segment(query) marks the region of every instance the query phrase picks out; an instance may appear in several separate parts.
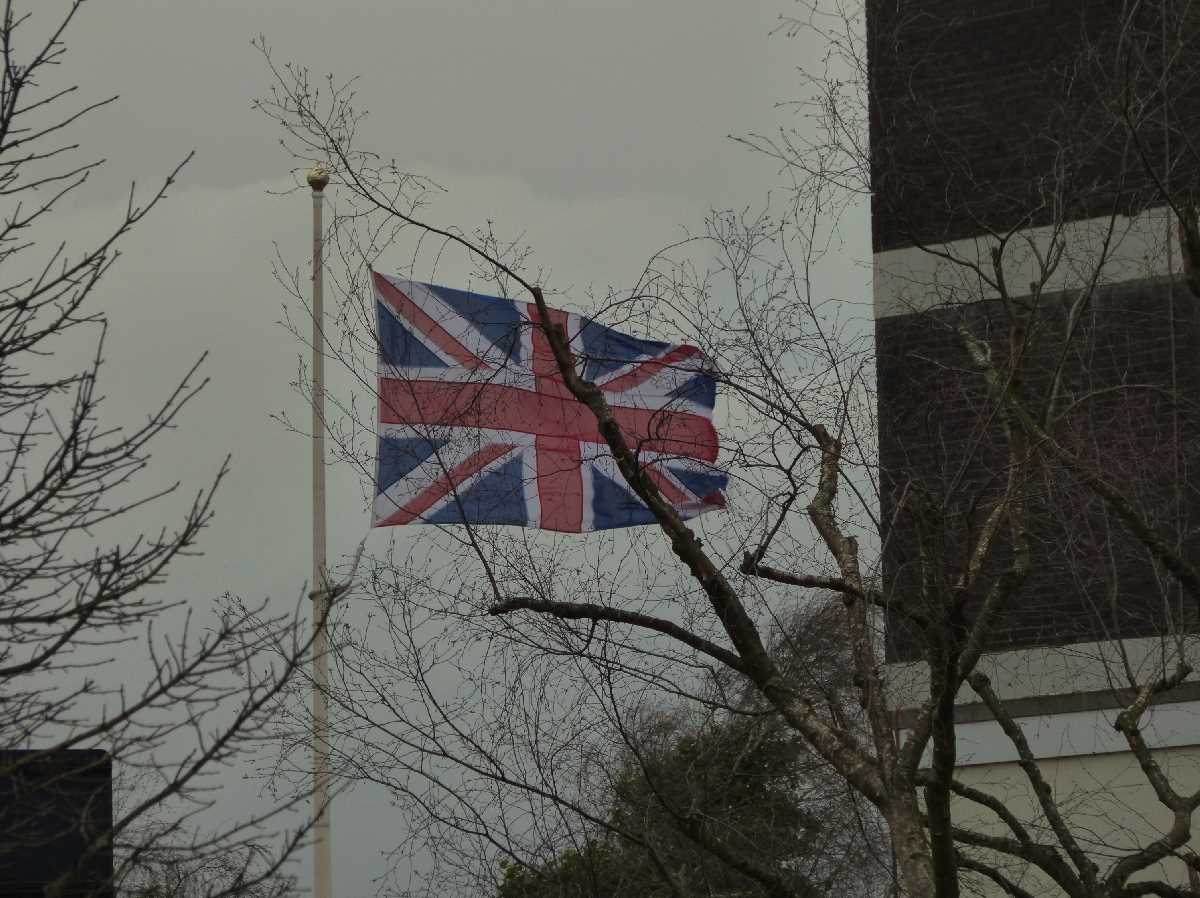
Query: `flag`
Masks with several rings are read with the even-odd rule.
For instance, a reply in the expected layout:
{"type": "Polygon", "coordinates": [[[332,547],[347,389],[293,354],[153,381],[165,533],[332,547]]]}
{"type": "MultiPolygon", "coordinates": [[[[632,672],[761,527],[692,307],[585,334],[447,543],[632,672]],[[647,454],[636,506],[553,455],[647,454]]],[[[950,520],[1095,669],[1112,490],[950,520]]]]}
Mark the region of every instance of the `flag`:
{"type": "MultiPolygon", "coordinates": [[[[589,409],[571,395],[557,368],[536,305],[373,274],[377,318],[379,393],[379,443],[374,505],[374,526],[409,524],[504,524],[567,532],[581,532],[653,523],[655,517],[625,483],[589,409]]],[[[716,385],[706,358],[697,348],[632,337],[574,313],[549,310],[550,323],[564,327],[580,374],[601,388],[628,443],[663,496],[685,518],[724,506],[725,475],[715,468],[719,440],[711,421],[716,385]]]]}

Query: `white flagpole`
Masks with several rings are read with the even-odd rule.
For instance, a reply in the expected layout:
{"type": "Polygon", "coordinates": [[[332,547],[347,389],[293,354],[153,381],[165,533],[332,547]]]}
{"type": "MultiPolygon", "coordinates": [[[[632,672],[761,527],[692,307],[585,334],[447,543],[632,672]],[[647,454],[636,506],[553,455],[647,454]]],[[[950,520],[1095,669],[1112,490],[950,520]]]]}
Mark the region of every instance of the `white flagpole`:
{"type": "Polygon", "coordinates": [[[313,898],[333,898],[329,802],[330,784],[328,733],[329,727],[326,694],[328,683],[328,637],[326,622],[329,609],[329,596],[326,563],[326,538],[323,351],[323,191],[330,179],[325,166],[317,165],[307,175],[313,201],[312,300],[312,475],[313,479],[312,574],[312,593],[314,601],[313,680],[312,706],[313,722],[313,772],[312,795],[314,841],[313,846],[313,898]]]}

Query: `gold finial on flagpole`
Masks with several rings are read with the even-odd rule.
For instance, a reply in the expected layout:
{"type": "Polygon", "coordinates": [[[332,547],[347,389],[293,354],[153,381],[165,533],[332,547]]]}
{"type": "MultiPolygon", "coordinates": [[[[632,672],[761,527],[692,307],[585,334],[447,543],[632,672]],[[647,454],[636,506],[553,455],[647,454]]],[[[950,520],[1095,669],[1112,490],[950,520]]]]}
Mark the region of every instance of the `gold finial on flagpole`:
{"type": "Polygon", "coordinates": [[[329,182],[330,178],[329,169],[321,163],[317,163],[307,173],[306,180],[313,192],[318,193],[322,192],[329,182]]]}

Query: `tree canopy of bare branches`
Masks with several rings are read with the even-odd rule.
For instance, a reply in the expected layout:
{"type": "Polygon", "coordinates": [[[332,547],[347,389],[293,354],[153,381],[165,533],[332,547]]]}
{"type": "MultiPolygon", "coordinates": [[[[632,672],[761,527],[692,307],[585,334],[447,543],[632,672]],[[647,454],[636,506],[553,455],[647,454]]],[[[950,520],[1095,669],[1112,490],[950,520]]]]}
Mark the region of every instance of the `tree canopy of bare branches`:
{"type": "MultiPolygon", "coordinates": [[[[627,830],[630,808],[610,800],[630,768],[612,748],[665,703],[763,719],[885,824],[889,850],[877,859],[889,888],[902,895],[955,898],[968,889],[1075,896],[1194,895],[1161,870],[1200,870],[1189,844],[1200,790],[1150,744],[1151,706],[1192,680],[1191,623],[1200,590],[1186,517],[1168,514],[1172,497],[1195,491],[1184,474],[1194,405],[1183,380],[1100,378],[1096,356],[1118,352],[1097,320],[1121,313],[1110,274],[1121,266],[1121,239],[1150,207],[1167,209],[1168,227],[1153,232],[1164,250],[1178,227],[1187,259],[1196,215],[1186,175],[1195,147],[1175,106],[1197,90],[1190,8],[1169,2],[1108,4],[1061,73],[1068,87],[1023,157],[1041,173],[981,211],[959,195],[989,181],[935,117],[896,117],[937,153],[916,156],[942,187],[919,196],[948,220],[980,229],[970,254],[897,218],[919,253],[930,312],[912,325],[945,336],[947,361],[932,361],[967,424],[966,450],[947,451],[936,439],[943,406],[899,425],[913,456],[881,471],[876,402],[873,337],[856,308],[820,286],[820,263],[839,243],[839,213],[883,186],[869,152],[871,121],[863,9],[851,4],[808,4],[789,28],[818,31],[830,47],[801,104],[817,127],[745,139],[783,164],[792,185],[787,202],[762,212],[713,212],[702,232],[651,257],[637,284],[591,300],[591,313],[624,327],[696,341],[720,371],[731,504],[720,525],[683,523],[579,361],[578,335],[539,323],[567,391],[593,418],[612,463],[655,520],[651,531],[593,537],[587,544],[484,527],[437,528],[376,562],[370,589],[378,604],[368,629],[343,629],[341,679],[329,698],[338,709],[345,778],[384,786],[418,827],[398,852],[428,862],[428,876],[444,889],[478,890],[503,867],[502,894],[538,894],[539,877],[582,884],[588,863],[612,864],[610,834],[637,847],[661,894],[809,894],[787,852],[767,857],[678,817],[685,838],[730,877],[711,891],[679,874],[666,823],[627,830]],[[1005,619],[1038,601],[1037,577],[1050,564],[1070,564],[1113,654],[1085,669],[1116,702],[1111,724],[1156,818],[1127,809],[1114,834],[1096,832],[1082,808],[1106,791],[1072,792],[1031,745],[991,649],[1005,619]],[[957,753],[957,704],[985,708],[1008,746],[1020,799],[974,778],[957,753]],[[1137,659],[1120,628],[1135,616],[1120,581],[1091,576],[1118,556],[1135,558],[1154,604],[1154,653],[1137,659]],[[793,630],[786,623],[814,589],[838,595],[837,627],[793,630]],[[1163,420],[1179,422],[1162,466],[1144,445],[1163,420]],[[827,649],[845,659],[845,678],[823,682],[813,655],[827,649]],[[907,637],[910,664],[888,664],[884,626],[907,637]],[[1164,127],[1170,135],[1169,178],[1158,164],[1164,127]],[[926,456],[942,464],[927,478],[912,476],[926,456]],[[1097,439],[1107,429],[1121,435],[1120,454],[1097,439]],[[1045,534],[1050,512],[1062,545],[1045,534]]],[[[342,309],[326,349],[369,392],[375,365],[368,269],[405,267],[430,279],[444,256],[459,252],[474,265],[473,283],[527,299],[548,322],[548,294],[522,248],[495,233],[429,225],[421,216],[436,187],[360,146],[353,87],[272,62],[274,85],[259,106],[278,123],[298,164],[329,162],[343,213],[334,226],[342,309]]],[[[676,745],[643,754],[626,741],[645,788],[670,796],[688,764],[676,745]]],[[[348,396],[334,430],[343,460],[370,475],[369,421],[348,396]]],[[[904,47],[905,4],[878,4],[876,38],[904,47]]],[[[916,15],[920,27],[950,25],[916,15]]]]}
{"type": "Polygon", "coordinates": [[[196,552],[227,466],[215,458],[213,480],[188,498],[179,484],[160,487],[151,454],[163,434],[183,423],[185,408],[205,383],[199,357],[188,363],[135,425],[122,424],[104,405],[107,317],[99,286],[120,277],[136,290],[136,260],[121,260],[122,241],[165,201],[188,160],[183,159],[149,189],[131,189],[104,232],[84,245],[72,244],[62,230],[72,204],[105,169],[85,148],[88,127],[117,97],[98,94],[72,66],[67,40],[83,36],[84,1],[22,4],[8,0],[0,13],[0,433],[0,746],[0,781],[42,804],[60,794],[65,809],[49,831],[23,798],[0,808],[0,880],[10,882],[31,853],[67,833],[80,848],[75,868],[62,870],[52,889],[59,895],[282,895],[291,888],[281,866],[304,837],[305,826],[283,828],[280,815],[297,802],[265,803],[263,811],[237,821],[207,816],[225,776],[255,752],[269,707],[307,656],[309,645],[294,613],[270,612],[214,590],[207,608],[165,594],[161,587],[177,559],[196,552]],[[71,784],[93,769],[106,771],[91,798],[71,784]],[[87,807],[113,808],[108,770],[122,786],[110,817],[87,807]]]}

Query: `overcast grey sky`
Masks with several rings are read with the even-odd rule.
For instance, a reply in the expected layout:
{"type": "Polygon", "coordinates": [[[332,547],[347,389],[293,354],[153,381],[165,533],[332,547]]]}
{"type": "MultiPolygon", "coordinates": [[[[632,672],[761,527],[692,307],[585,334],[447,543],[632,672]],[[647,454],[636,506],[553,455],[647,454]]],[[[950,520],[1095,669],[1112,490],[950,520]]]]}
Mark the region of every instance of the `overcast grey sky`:
{"type": "MultiPolygon", "coordinates": [[[[400,3],[364,0],[89,0],[72,32],[62,74],[95,95],[120,93],[119,105],[101,112],[81,135],[89,150],[112,160],[107,172],[63,223],[63,238],[80,237],[110,220],[131,179],[147,184],[193,148],[198,153],[166,205],[124,244],[125,255],[98,295],[112,321],[106,389],[113,414],[132,420],[205,349],[212,382],[159,451],[155,476],[200,485],[229,451],[234,464],[200,557],[183,563],[166,587],[202,606],[221,591],[293,601],[308,571],[308,445],[270,417],[282,409],[303,416],[305,406],[289,389],[300,348],[277,322],[284,296],[270,276],[274,242],[295,265],[306,259],[310,205],[306,196],[274,197],[265,191],[284,182],[290,164],[269,121],[251,110],[251,100],[265,91],[270,75],[249,40],[264,33],[279,61],[294,60],[341,77],[361,74],[360,101],[371,113],[361,143],[449,188],[428,217],[470,228],[492,218],[504,235],[523,232],[558,288],[631,284],[650,253],[701,223],[707,208],[760,204],[776,175],[773,164],[735,145],[726,135],[776,128],[792,114],[776,107],[799,89],[793,67],[821,48],[771,33],[790,0],[527,0],[406,0],[400,3]]],[[[382,868],[379,853],[395,844],[386,807],[368,794],[335,808],[335,883],[338,896],[369,895],[382,868]]],[[[349,552],[369,531],[354,472],[334,471],[330,483],[331,554],[349,552]]],[[[868,275],[851,264],[870,258],[865,225],[848,236],[846,292],[868,296],[868,275]]]]}
{"type": "Polygon", "coordinates": [[[120,91],[124,103],[97,128],[95,144],[115,160],[113,175],[131,175],[195,147],[200,153],[188,181],[202,187],[233,187],[278,176],[282,162],[273,135],[250,109],[250,100],[265,84],[263,68],[247,43],[263,33],[281,58],[300,60],[316,71],[362,75],[361,96],[373,115],[366,139],[406,162],[432,162],[457,175],[519,178],[539,194],[576,200],[634,193],[723,200],[743,196],[748,163],[722,136],[769,125],[775,102],[789,98],[797,42],[766,37],[789,0],[756,0],[744,3],[608,0],[593,2],[422,0],[394,4],[353,0],[327,4],[278,0],[179,2],[168,0],[90,0],[72,52],[92,86],[120,91]]]}

